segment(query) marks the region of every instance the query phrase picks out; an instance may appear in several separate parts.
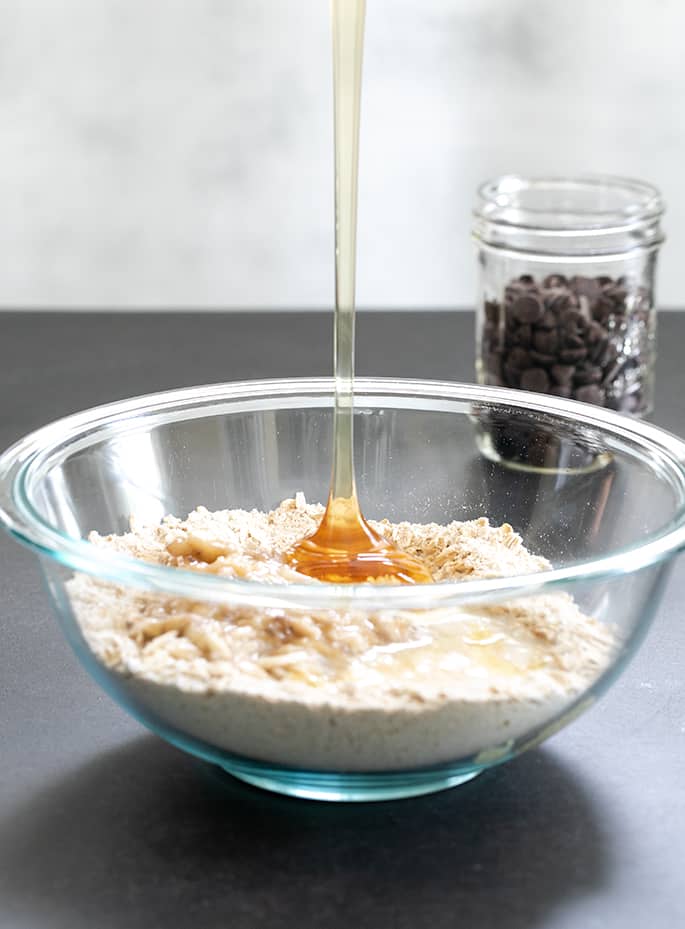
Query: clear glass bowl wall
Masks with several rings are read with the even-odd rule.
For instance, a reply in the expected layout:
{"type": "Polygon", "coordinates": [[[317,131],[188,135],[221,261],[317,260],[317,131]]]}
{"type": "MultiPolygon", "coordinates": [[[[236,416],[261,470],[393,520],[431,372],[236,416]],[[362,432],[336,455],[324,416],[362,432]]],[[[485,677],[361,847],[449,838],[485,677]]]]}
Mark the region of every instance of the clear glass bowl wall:
{"type": "Polygon", "coordinates": [[[169,513],[183,516],[200,504],[210,508],[269,509],[301,489],[311,502],[325,501],[328,489],[332,434],[332,385],[329,380],[228,385],[158,395],[79,414],[29,437],[0,458],[0,513],[11,532],[39,553],[58,618],[75,652],[96,680],[135,717],[171,742],[255,784],[291,794],[326,799],[376,799],[420,793],[455,784],[541,741],[592,703],[619,672],[640,641],[657,606],[668,561],[685,539],[685,445],[655,428],[584,405],[478,386],[360,380],[357,386],[356,461],[360,498],[367,517],[444,523],[487,515],[494,524],[510,521],[530,549],[551,559],[555,570],[535,576],[400,588],[298,584],[279,587],[206,576],[143,563],[93,549],[84,539],[93,528],[102,534],[126,532],[131,514],[154,522],[169,513]],[[368,759],[342,770],[331,768],[313,744],[311,757],[292,762],[287,737],[248,757],[242,752],[238,727],[227,717],[221,744],[207,740],[203,728],[174,717],[97,659],[88,645],[73,609],[70,580],[81,572],[128,590],[160,591],[198,601],[283,612],[334,608],[367,611],[400,609],[417,614],[566,591],[583,610],[614,630],[619,646],[612,661],[591,688],[505,743],[483,731],[479,744],[462,757],[451,754],[448,736],[423,763],[378,770],[368,759]],[[537,472],[507,468],[480,453],[477,435],[482,422],[503,421],[526,442],[532,434],[545,436],[548,470],[537,472]],[[577,455],[597,465],[582,469],[554,468],[553,454],[559,464],[577,455]]]}

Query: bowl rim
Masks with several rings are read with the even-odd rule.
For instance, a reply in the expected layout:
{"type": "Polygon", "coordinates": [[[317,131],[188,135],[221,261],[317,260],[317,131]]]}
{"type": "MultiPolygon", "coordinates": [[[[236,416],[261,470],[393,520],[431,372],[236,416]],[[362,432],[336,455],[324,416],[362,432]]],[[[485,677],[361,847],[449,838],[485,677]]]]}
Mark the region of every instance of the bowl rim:
{"type": "MultiPolygon", "coordinates": [[[[204,599],[271,608],[329,609],[333,608],[390,609],[438,608],[553,590],[570,583],[620,577],[659,563],[685,548],[685,501],[668,523],[641,542],[597,557],[539,573],[481,580],[454,581],[404,587],[362,584],[320,584],[309,580],[279,585],[200,574],[189,569],[152,564],[96,547],[85,539],[68,536],[44,519],[32,504],[26,486],[33,470],[47,466],[60,449],[86,447],[108,435],[124,432],[123,425],[135,422],[138,429],[186,418],[208,416],[211,410],[236,404],[244,411],[249,400],[263,407],[267,399],[302,397],[303,406],[327,396],[333,405],[334,378],[286,378],[228,382],[162,391],[92,407],[54,421],[26,435],[0,455],[0,525],[20,542],[66,567],[122,585],[204,599]]],[[[416,402],[434,398],[449,402],[497,405],[512,409],[561,417],[566,422],[605,431],[660,454],[679,477],[685,500],[685,440],[657,426],[591,405],[531,392],[447,381],[384,378],[356,378],[354,395],[365,398],[402,397],[416,402]]]]}

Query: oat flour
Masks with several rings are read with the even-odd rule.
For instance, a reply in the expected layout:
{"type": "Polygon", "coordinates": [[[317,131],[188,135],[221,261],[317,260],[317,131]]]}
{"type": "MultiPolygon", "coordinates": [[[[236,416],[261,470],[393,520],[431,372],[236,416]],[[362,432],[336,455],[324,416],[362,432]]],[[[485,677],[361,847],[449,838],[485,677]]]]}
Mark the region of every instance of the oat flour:
{"type": "MultiPolygon", "coordinates": [[[[515,740],[533,733],[567,710],[609,664],[615,644],[607,627],[583,614],[566,594],[544,595],[448,611],[288,611],[192,601],[175,595],[127,589],[80,574],[68,583],[73,609],[89,648],[123,694],[163,725],[221,749],[260,760],[324,770],[396,770],[507,750],[515,740]]],[[[184,520],[169,516],[156,526],[133,525],[129,533],[119,536],[90,535],[91,543],[155,563],[276,584],[321,583],[301,576],[283,562],[283,553],[295,542],[314,530],[324,511],[299,494],[269,513],[234,510],[211,513],[200,506],[184,520]]],[[[512,575],[546,570],[549,562],[528,552],[511,526],[493,527],[484,519],[447,524],[370,523],[404,551],[423,559],[436,582],[512,575]]]]}

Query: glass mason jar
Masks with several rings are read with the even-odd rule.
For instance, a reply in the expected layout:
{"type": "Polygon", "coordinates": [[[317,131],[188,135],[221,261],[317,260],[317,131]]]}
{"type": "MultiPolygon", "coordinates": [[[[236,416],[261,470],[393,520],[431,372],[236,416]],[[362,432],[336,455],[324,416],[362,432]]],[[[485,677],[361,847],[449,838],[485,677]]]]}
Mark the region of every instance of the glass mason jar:
{"type": "Polygon", "coordinates": [[[571,178],[526,178],[508,175],[487,182],[478,189],[479,201],[474,211],[473,235],[477,246],[479,273],[477,312],[477,372],[479,383],[531,390],[586,402],[643,417],[652,411],[656,323],[655,298],[655,270],[658,251],[663,239],[660,223],[664,208],[659,192],[648,183],[611,176],[571,178]]]}

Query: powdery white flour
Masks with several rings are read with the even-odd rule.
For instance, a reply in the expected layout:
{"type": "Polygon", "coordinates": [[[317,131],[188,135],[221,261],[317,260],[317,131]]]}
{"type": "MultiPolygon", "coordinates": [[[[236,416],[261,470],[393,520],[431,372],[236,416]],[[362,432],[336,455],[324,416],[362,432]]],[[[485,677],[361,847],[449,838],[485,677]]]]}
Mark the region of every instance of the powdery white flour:
{"type": "MultiPolygon", "coordinates": [[[[192,601],[175,595],[126,589],[80,574],[68,583],[73,610],[89,648],[128,699],[164,725],[226,751],[259,760],[319,770],[390,771],[506,752],[512,742],[537,730],[565,711],[607,667],[616,645],[607,627],[583,614],[566,594],[544,595],[454,610],[306,611],[267,609],[192,601]]],[[[314,531],[324,511],[299,494],[270,513],[234,510],[211,513],[200,506],[183,521],[170,516],[157,526],[132,525],[131,532],[120,536],[91,535],[91,543],[160,564],[273,583],[320,583],[297,574],[283,562],[283,553],[295,542],[314,531]]],[[[378,522],[371,524],[404,551],[423,559],[436,581],[505,576],[545,570],[549,563],[527,551],[511,526],[492,527],[485,518],[446,525],[378,522]]]]}

